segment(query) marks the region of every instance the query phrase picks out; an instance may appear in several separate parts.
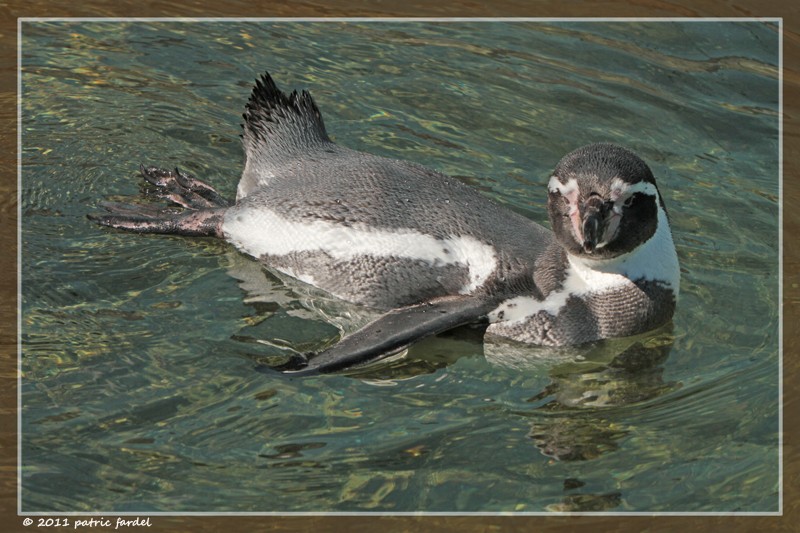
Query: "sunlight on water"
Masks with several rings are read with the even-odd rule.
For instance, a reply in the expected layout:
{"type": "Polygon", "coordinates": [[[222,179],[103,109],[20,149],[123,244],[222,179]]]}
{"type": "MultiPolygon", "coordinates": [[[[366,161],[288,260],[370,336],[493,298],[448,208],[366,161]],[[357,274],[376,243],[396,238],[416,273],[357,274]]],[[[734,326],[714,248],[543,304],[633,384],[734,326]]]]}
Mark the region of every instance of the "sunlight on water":
{"type": "Polygon", "coordinates": [[[22,28],[22,511],[240,511],[253,512],[338,511],[548,512],[555,511],[778,511],[778,33],[773,23],[519,23],[258,23],[24,22],[22,28]],[[140,195],[139,163],[185,168],[232,197],[242,166],[238,123],[253,80],[268,68],[283,89],[310,88],[332,137],[347,147],[419,162],[454,176],[544,225],[548,174],[563,154],[590,141],[611,141],[631,147],[652,166],[667,204],[682,266],[681,297],[673,325],[646,336],[556,352],[487,340],[469,327],[421,343],[403,357],[348,376],[295,379],[256,370],[296,352],[315,350],[372,315],[274,276],[220,241],[119,233],[99,228],[84,218],[101,202],[140,195]]]}

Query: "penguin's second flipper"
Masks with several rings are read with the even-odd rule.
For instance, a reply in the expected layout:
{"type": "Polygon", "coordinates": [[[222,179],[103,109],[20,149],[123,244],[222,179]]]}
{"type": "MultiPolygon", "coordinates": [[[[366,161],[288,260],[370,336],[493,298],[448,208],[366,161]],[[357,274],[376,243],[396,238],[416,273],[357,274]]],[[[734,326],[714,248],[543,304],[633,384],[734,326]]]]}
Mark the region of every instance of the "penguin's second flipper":
{"type": "Polygon", "coordinates": [[[457,295],[438,298],[427,302],[390,311],[362,328],[347,336],[330,348],[318,353],[307,356],[295,356],[287,363],[274,369],[292,375],[304,375],[335,372],[365,365],[397,353],[423,338],[440,333],[463,325],[480,322],[496,307],[497,302],[479,297],[467,295],[457,295]]]}

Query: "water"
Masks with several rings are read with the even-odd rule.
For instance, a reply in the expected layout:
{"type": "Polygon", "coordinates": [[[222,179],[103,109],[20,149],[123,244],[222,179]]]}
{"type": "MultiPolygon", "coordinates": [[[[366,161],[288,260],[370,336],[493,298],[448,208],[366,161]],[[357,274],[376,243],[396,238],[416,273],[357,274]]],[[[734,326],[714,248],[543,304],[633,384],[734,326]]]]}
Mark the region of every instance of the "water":
{"type": "Polygon", "coordinates": [[[646,512],[775,512],[779,510],[778,32],[774,24],[761,22],[516,23],[328,22],[69,22],[25,22],[22,27],[22,510],[26,512],[524,512],[575,511],[646,512]],[[241,168],[240,116],[253,80],[268,68],[283,89],[310,88],[333,139],[352,148],[413,160],[458,177],[484,193],[546,225],[545,188],[549,173],[562,154],[588,142],[604,140],[630,146],[652,165],[667,203],[682,267],[681,300],[672,326],[641,338],[559,353],[480,341],[480,332],[460,330],[415,346],[407,356],[354,376],[295,379],[255,371],[260,364],[277,362],[293,350],[316,350],[338,333],[325,317],[335,305],[278,279],[219,241],[118,233],[99,228],[84,218],[102,200],[139,195],[138,163],[184,167],[232,197],[241,168]]]}

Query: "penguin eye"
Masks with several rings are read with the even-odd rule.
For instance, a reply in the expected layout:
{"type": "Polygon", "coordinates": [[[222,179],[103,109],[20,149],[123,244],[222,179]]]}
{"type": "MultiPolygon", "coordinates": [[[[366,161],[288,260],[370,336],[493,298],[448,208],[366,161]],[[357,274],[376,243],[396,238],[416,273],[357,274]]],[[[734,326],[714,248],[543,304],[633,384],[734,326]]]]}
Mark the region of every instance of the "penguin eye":
{"type": "Polygon", "coordinates": [[[623,204],[624,207],[629,208],[633,203],[636,194],[633,194],[626,199],[623,204]]]}

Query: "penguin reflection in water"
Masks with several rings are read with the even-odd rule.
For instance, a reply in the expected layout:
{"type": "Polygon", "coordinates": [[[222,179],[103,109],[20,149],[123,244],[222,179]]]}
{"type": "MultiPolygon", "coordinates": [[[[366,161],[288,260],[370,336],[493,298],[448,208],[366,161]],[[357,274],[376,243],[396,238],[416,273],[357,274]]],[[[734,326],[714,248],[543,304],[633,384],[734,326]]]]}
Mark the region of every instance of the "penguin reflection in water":
{"type": "Polygon", "coordinates": [[[156,194],[184,208],[181,212],[142,206],[105,203],[108,214],[89,216],[102,225],[136,232],[218,237],[277,271],[328,292],[337,298],[386,312],[321,353],[293,357],[281,370],[298,373],[330,372],[355,367],[398,352],[422,338],[471,323],[488,322],[487,334],[538,345],[563,346],[643,333],[668,322],[673,314],[679,289],[679,267],[664,203],[649,167],[632,152],[611,144],[590,144],[568,154],[558,163],[548,184],[548,211],[553,231],[507,209],[455,179],[414,163],[381,157],[339,146],[329,139],[320,112],[307,91],[284,94],[267,74],[257,81],[244,111],[243,142],[246,160],[234,203],[225,199],[210,186],[181,171],[142,166],[141,173],[157,190],[156,194]]]}

